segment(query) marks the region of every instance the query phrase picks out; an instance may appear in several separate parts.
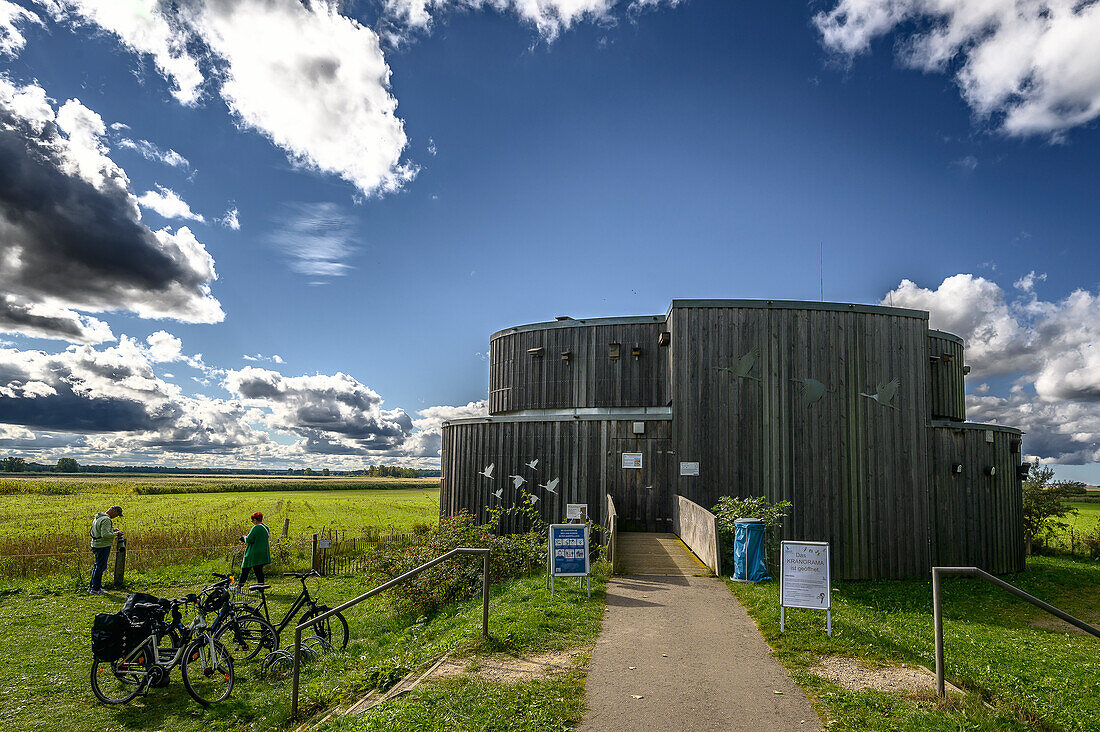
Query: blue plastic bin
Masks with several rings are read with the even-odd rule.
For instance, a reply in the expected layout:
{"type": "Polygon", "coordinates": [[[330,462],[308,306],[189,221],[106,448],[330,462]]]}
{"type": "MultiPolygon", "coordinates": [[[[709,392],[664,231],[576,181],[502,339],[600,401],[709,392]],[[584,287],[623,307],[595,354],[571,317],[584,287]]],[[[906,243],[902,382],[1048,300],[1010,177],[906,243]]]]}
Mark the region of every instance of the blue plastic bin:
{"type": "Polygon", "coordinates": [[[766,581],[771,579],[766,570],[765,525],[762,519],[745,518],[735,520],[734,535],[734,569],[732,579],[742,581],[766,581]]]}

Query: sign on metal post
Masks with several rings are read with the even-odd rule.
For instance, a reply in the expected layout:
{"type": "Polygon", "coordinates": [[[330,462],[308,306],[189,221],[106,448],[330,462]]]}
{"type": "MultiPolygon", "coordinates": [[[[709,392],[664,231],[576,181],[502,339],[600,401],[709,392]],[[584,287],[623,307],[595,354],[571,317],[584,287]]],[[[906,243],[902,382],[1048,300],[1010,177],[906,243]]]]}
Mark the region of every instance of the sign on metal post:
{"type": "Polygon", "coordinates": [[[783,541],[781,545],[780,570],[780,631],[785,632],[785,608],[790,607],[826,610],[827,632],[831,637],[831,596],[829,543],[822,542],[783,541]]]}
{"type": "Polygon", "coordinates": [[[589,527],[585,524],[552,524],[549,528],[549,542],[551,589],[554,593],[554,578],[559,577],[585,577],[587,584],[587,593],[590,598],[589,527]]]}

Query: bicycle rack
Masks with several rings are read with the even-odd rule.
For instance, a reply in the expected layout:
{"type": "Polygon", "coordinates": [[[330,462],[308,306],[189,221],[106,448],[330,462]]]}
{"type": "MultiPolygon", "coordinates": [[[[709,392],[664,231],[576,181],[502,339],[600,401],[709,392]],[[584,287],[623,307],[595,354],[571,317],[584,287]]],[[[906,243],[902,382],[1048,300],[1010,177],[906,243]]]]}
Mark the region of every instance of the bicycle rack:
{"type": "Polygon", "coordinates": [[[456,548],[413,569],[408,572],[340,605],[297,625],[295,629],[292,698],[291,718],[297,718],[298,712],[299,678],[300,666],[302,631],[326,619],[330,616],[353,606],[412,577],[429,568],[460,554],[481,554],[483,558],[483,606],[482,633],[485,638],[489,637],[488,628],[489,588],[489,558],[490,550],[486,548],[456,548]]]}
{"type": "Polygon", "coordinates": [[[1076,618],[996,577],[976,567],[932,567],[932,580],[937,693],[940,698],[945,697],[944,662],[942,616],[942,597],[941,576],[949,575],[977,577],[997,586],[1094,636],[1100,638],[1100,629],[1076,618]]]}

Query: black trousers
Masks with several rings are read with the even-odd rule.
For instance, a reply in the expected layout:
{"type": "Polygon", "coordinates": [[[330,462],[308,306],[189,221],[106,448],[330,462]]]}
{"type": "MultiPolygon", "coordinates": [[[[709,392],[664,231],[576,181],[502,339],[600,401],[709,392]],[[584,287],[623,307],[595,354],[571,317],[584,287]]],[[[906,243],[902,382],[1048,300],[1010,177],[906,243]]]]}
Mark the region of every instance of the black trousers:
{"type": "Polygon", "coordinates": [[[264,584],[264,576],[263,565],[257,565],[243,568],[238,584],[240,587],[244,587],[250,571],[254,571],[256,576],[257,584],[264,584]]]}

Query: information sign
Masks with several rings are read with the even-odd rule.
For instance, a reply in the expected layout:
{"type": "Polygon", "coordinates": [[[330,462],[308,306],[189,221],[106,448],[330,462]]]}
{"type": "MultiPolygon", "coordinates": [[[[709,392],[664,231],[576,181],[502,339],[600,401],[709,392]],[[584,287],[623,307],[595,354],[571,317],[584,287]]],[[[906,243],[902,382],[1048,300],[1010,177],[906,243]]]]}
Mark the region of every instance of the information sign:
{"type": "Polygon", "coordinates": [[[566,516],[566,520],[579,520],[582,522],[586,522],[588,517],[587,512],[587,504],[575,504],[571,503],[567,505],[566,516]]]}
{"type": "Polygon", "coordinates": [[[679,464],[680,468],[680,476],[698,476],[700,469],[700,463],[696,461],[686,462],[681,461],[679,464]]]}
{"type": "Polygon", "coordinates": [[[624,452],[622,455],[622,468],[627,469],[642,469],[642,453],[630,453],[624,452]]]}
{"type": "Polygon", "coordinates": [[[785,541],[781,543],[780,580],[780,601],[781,605],[780,620],[781,632],[785,630],[785,607],[793,607],[825,610],[827,615],[827,630],[831,637],[831,605],[829,544],[825,542],[811,542],[785,541]]]}
{"type": "Polygon", "coordinates": [[[332,540],[330,539],[318,539],[318,549],[326,549],[331,548],[332,540]]]}
{"type": "MultiPolygon", "coordinates": [[[[551,589],[554,590],[554,577],[582,577],[589,578],[590,571],[589,556],[589,527],[585,524],[552,524],[549,528],[549,540],[551,589]]],[[[590,597],[590,578],[587,592],[590,597]]]]}

